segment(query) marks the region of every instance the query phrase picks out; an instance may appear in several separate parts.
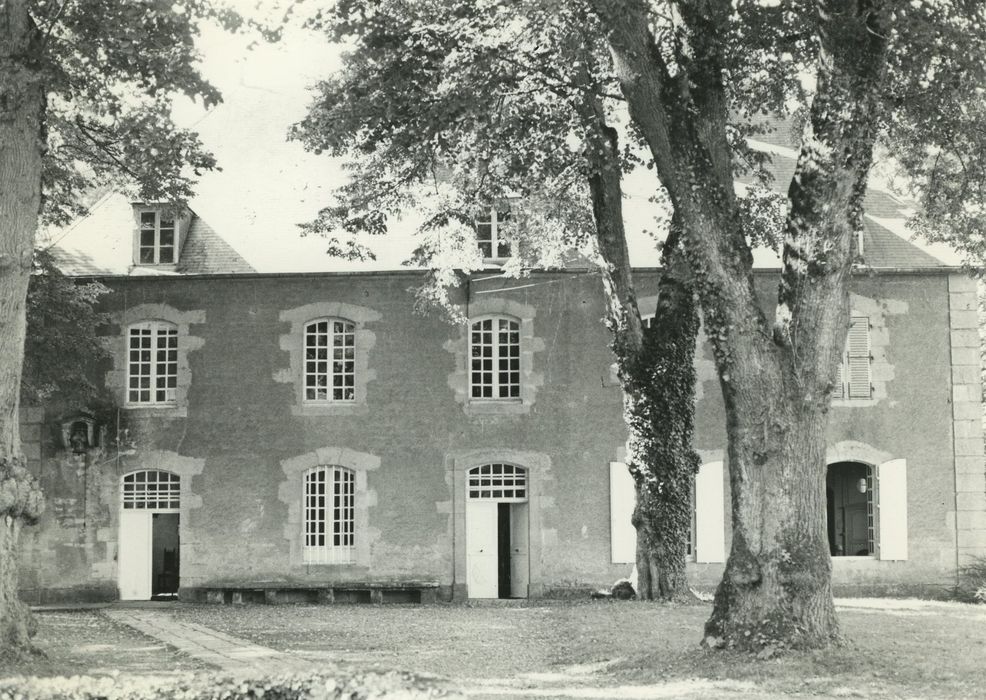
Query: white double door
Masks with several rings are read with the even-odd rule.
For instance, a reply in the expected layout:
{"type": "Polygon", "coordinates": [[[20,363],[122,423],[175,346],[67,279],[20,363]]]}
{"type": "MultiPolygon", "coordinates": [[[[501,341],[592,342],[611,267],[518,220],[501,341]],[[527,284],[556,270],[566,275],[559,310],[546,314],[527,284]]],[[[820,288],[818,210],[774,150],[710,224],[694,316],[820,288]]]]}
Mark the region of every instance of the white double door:
{"type": "MultiPolygon", "coordinates": [[[[121,600],[150,600],[153,594],[153,580],[155,559],[154,514],[173,513],[177,514],[177,510],[160,510],[122,509],[120,516],[118,546],[118,582],[121,600]]],[[[177,530],[177,516],[172,520],[173,529],[177,530]]],[[[177,531],[171,535],[177,542],[177,531]]]]}
{"type": "Polygon", "coordinates": [[[469,598],[493,598],[506,597],[507,590],[501,591],[501,573],[505,577],[509,574],[509,598],[524,598],[528,597],[529,571],[529,530],[528,503],[470,499],[466,505],[467,584],[469,598]],[[500,536],[501,518],[507,517],[500,512],[506,508],[509,518],[509,545],[500,536]],[[501,551],[501,543],[509,547],[509,553],[501,551]]]}

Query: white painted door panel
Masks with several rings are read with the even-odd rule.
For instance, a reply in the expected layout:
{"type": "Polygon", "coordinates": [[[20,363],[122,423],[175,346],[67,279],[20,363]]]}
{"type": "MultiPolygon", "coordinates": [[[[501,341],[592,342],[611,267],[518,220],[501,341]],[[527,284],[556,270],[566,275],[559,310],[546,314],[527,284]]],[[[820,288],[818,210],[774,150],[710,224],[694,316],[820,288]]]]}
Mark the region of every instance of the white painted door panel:
{"type": "Polygon", "coordinates": [[[120,518],[118,556],[118,575],[121,600],[149,600],[152,594],[151,587],[152,551],[152,512],[140,510],[122,510],[120,518]]]}
{"type": "Polygon", "coordinates": [[[514,598],[528,598],[529,570],[529,548],[528,544],[529,530],[528,502],[510,504],[510,542],[511,546],[510,559],[510,595],[514,598]]]}
{"type": "Polygon", "coordinates": [[[498,598],[498,588],[497,502],[491,501],[468,500],[466,506],[467,587],[469,598],[498,598]]]}

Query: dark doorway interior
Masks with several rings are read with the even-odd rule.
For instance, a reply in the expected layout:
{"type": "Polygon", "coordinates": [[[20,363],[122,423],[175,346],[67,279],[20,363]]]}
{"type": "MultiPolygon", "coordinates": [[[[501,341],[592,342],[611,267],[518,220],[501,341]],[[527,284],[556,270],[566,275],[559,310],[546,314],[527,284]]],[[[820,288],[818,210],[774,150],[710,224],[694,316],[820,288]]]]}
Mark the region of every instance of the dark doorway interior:
{"type": "Polygon", "coordinates": [[[154,513],[152,523],[152,599],[162,600],[176,599],[179,586],[179,513],[154,513]]]}
{"type": "Polygon", "coordinates": [[[839,462],[828,466],[826,481],[827,532],[832,556],[868,556],[874,554],[873,537],[873,487],[870,466],[855,462],[839,462]]]}
{"type": "Polygon", "coordinates": [[[497,558],[498,576],[498,598],[511,598],[511,569],[510,560],[511,548],[510,503],[497,503],[498,540],[498,554],[497,558]]]}

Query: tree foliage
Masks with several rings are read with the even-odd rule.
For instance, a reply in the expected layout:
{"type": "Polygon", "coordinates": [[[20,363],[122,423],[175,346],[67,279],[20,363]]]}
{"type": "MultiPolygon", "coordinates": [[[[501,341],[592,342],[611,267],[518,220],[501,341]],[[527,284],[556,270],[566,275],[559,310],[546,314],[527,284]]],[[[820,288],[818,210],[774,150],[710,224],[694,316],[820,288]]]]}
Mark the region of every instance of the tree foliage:
{"type": "Polygon", "coordinates": [[[82,408],[104,399],[94,379],[94,369],[100,360],[109,355],[97,335],[97,329],[106,322],[106,316],[95,308],[99,298],[110,290],[98,281],[77,282],[65,276],[57,267],[49,250],[36,251],[34,272],[29,286],[26,311],[27,317],[24,366],[21,387],[21,402],[27,405],[42,405],[54,399],[67,406],[82,408]]]}

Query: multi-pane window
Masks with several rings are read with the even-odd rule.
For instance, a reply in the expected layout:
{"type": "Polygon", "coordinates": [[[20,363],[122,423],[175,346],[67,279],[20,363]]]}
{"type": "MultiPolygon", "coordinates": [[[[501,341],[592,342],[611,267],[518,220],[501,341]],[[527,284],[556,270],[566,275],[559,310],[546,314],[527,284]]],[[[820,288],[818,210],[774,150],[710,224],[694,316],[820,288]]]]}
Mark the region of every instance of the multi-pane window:
{"type": "Polygon", "coordinates": [[[139,254],[138,259],[141,264],[173,264],[175,260],[175,236],[176,228],[174,218],[157,211],[141,211],[140,216],[139,245],[139,254]]]}
{"type": "Polygon", "coordinates": [[[470,343],[470,371],[471,397],[475,399],[520,399],[520,326],[518,320],[501,317],[493,317],[475,321],[471,324],[470,343]]]}
{"type": "Polygon", "coordinates": [[[839,367],[833,394],[834,399],[870,399],[872,395],[871,390],[871,360],[869,318],[860,316],[852,317],[845,348],[839,367]]]}
{"type": "Polygon", "coordinates": [[[511,245],[504,234],[504,225],[509,219],[509,212],[500,212],[493,209],[476,219],[477,240],[480,253],[483,259],[501,259],[511,257],[511,245]]]}
{"type": "Polygon", "coordinates": [[[322,319],[308,323],[305,327],[305,358],[304,383],[305,401],[322,401],[355,401],[355,326],[352,322],[341,319],[322,319]]]}
{"type": "Polygon", "coordinates": [[[501,500],[514,499],[520,501],[527,499],[527,473],[525,468],[510,464],[494,463],[475,467],[469,470],[468,477],[468,498],[473,499],[497,499],[501,500]]]}
{"type": "Polygon", "coordinates": [[[127,401],[132,404],[175,404],[176,394],[178,371],[178,330],[174,324],[161,321],[150,321],[131,325],[128,331],[128,386],[127,401]]]}
{"type": "Polygon", "coordinates": [[[149,510],[180,509],[180,476],[171,472],[156,470],[143,470],[124,475],[122,483],[122,503],[124,509],[140,509],[149,510]]]}
{"type": "Polygon", "coordinates": [[[306,564],[352,563],[354,556],[355,528],[355,474],[353,470],[337,466],[319,466],[306,471],[304,478],[304,537],[303,560],[306,564]]]}

